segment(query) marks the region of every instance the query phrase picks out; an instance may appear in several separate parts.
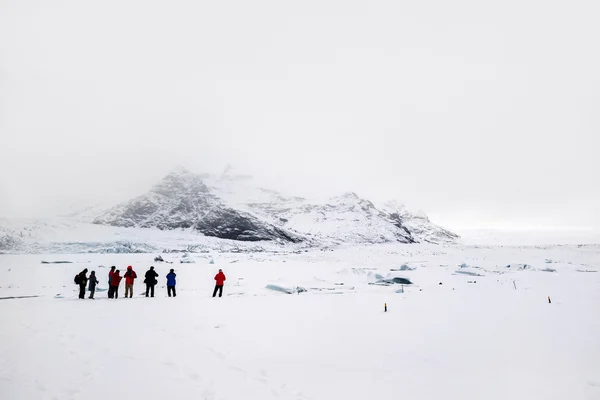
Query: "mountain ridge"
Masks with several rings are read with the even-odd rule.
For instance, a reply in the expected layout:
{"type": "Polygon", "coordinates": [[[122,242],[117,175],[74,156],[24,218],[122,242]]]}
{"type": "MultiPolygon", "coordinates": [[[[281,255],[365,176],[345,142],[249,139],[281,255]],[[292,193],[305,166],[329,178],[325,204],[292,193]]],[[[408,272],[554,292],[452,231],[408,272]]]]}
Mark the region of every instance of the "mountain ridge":
{"type": "Polygon", "coordinates": [[[440,244],[457,242],[459,236],[432,223],[426,215],[407,212],[405,206],[392,202],[381,207],[353,192],[348,192],[321,202],[312,202],[303,197],[285,195],[276,191],[257,186],[249,175],[233,175],[230,168],[219,176],[193,173],[180,167],[167,175],[146,193],[127,202],[113,207],[92,220],[96,224],[126,227],[155,228],[163,230],[176,229],[192,229],[205,235],[225,239],[245,241],[276,241],[284,243],[297,243],[301,242],[328,245],[349,243],[364,244],[387,243],[412,243],[427,242],[440,244]]]}

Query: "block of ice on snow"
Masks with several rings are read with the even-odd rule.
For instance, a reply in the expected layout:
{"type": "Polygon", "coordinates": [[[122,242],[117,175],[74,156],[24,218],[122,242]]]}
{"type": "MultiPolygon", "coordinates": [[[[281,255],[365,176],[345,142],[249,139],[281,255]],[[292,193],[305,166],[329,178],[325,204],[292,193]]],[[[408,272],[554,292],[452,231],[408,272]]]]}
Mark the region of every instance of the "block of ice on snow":
{"type": "Polygon", "coordinates": [[[376,284],[380,285],[401,284],[411,285],[412,283],[409,279],[401,277],[392,277],[394,278],[386,279],[382,279],[377,281],[376,284]]]}
{"type": "Polygon", "coordinates": [[[308,291],[304,288],[299,286],[291,288],[273,284],[269,284],[265,286],[267,289],[284,293],[289,294],[306,292],[308,291]]]}
{"type": "Polygon", "coordinates": [[[392,277],[392,282],[398,284],[412,284],[412,283],[409,279],[400,277],[394,277],[393,279],[392,277]]]}
{"type": "Polygon", "coordinates": [[[483,275],[479,273],[474,271],[458,270],[457,269],[456,273],[461,274],[472,276],[483,276],[483,275]]]}
{"type": "Polygon", "coordinates": [[[408,264],[404,264],[399,268],[393,268],[389,270],[392,271],[412,271],[416,269],[417,268],[412,268],[407,265],[408,264]]]}

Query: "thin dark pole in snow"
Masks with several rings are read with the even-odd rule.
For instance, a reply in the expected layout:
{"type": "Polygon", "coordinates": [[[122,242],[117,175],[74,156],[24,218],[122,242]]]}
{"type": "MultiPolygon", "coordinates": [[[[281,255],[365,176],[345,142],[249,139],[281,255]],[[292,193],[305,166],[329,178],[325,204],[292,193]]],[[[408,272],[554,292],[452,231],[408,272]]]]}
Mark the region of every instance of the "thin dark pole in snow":
{"type": "Polygon", "coordinates": [[[384,303],[384,312],[387,312],[387,303],[384,303]]]}
{"type": "Polygon", "coordinates": [[[517,290],[516,281],[513,281],[514,286],[515,290],[517,290]]]}

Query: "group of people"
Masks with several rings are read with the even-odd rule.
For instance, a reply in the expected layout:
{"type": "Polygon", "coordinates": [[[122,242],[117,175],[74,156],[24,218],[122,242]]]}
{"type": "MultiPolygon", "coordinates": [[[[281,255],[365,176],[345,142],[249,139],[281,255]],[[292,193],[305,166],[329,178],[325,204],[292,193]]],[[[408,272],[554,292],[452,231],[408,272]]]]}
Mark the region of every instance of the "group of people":
{"type": "MultiPolygon", "coordinates": [[[[120,284],[123,278],[125,278],[125,298],[132,298],[134,283],[138,276],[131,266],[128,266],[126,272],[121,276],[119,270],[113,265],[108,274],[108,298],[113,299],[118,298],[118,293],[120,284]]],[[[86,285],[90,292],[89,299],[94,299],[96,286],[99,282],[96,276],[95,271],[91,271],[89,278],[87,276],[88,269],[86,268],[77,275],[74,280],[79,286],[79,299],[85,299],[86,285]]],[[[154,289],[158,282],[157,278],[160,275],[155,271],[153,265],[145,274],[144,282],[146,286],[145,297],[154,297],[155,292],[154,289]]],[[[176,275],[173,268],[166,276],[167,290],[168,297],[176,297],[176,275]]],[[[216,297],[217,294],[222,297],[224,283],[226,279],[225,275],[220,268],[219,271],[214,278],[215,282],[215,286],[212,297],[216,297]]]]}

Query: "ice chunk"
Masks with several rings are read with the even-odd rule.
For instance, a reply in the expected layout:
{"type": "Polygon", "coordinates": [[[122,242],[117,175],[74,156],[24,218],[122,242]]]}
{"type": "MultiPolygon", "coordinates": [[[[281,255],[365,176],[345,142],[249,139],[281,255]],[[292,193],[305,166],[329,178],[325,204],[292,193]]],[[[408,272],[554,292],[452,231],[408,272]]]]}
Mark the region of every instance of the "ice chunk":
{"type": "Polygon", "coordinates": [[[267,289],[284,293],[288,294],[292,294],[306,292],[308,291],[305,288],[297,286],[292,288],[282,286],[273,284],[270,284],[266,285],[266,289],[267,289]]]}
{"type": "Polygon", "coordinates": [[[72,263],[72,261],[41,261],[42,264],[63,264],[72,263]]]}
{"type": "Polygon", "coordinates": [[[412,284],[412,283],[409,279],[400,277],[394,277],[393,279],[392,277],[392,282],[398,284],[412,284]]]}
{"type": "Polygon", "coordinates": [[[456,273],[461,274],[472,276],[483,276],[483,275],[477,272],[472,271],[458,270],[457,269],[456,273]]]}
{"type": "Polygon", "coordinates": [[[382,279],[378,280],[375,284],[380,285],[401,284],[411,285],[412,283],[409,279],[401,277],[394,277],[390,279],[382,279]]]}
{"type": "Polygon", "coordinates": [[[399,268],[393,268],[389,270],[392,271],[412,271],[416,269],[417,268],[412,268],[407,265],[408,264],[404,264],[399,268]]]}
{"type": "Polygon", "coordinates": [[[180,263],[194,263],[196,262],[194,259],[190,258],[189,253],[187,253],[187,252],[183,254],[181,260],[180,258],[180,263]]]}

